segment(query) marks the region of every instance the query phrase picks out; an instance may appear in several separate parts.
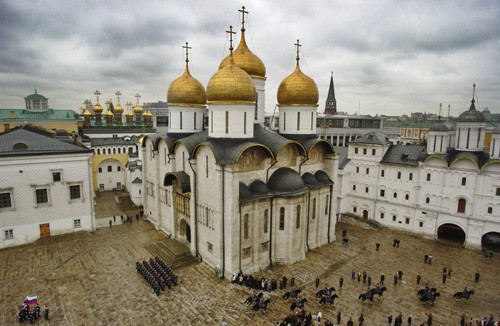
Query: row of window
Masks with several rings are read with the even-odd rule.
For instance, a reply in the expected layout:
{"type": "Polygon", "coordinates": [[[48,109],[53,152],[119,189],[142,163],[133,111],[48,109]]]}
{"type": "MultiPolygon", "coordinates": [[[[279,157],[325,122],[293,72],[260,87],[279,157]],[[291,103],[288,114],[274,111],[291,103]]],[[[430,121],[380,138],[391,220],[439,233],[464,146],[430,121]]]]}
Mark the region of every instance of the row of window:
{"type": "MultiPolygon", "coordinates": [[[[376,149],[371,149],[371,155],[374,156],[376,155],[376,149]]],[[[354,153],[357,154],[359,153],[359,148],[355,147],[354,149],[354,153]]],[[[363,155],[367,155],[367,148],[363,148],[363,155]]]]}
{"type": "Polygon", "coordinates": [[[101,148],[95,148],[94,150],[94,154],[97,155],[101,155],[112,154],[133,154],[134,150],[134,147],[121,148],[119,147],[117,148],[101,148]]]}
{"type": "MultiPolygon", "coordinates": [[[[108,165],[107,168],[107,172],[113,172],[113,167],[110,165],[108,165]]],[[[98,173],[102,173],[103,171],[102,167],[99,167],[98,169],[98,173]]],[[[117,166],[116,171],[119,172],[121,171],[121,167],[119,166],[117,166]]]]}
{"type": "MultiPolygon", "coordinates": [[[[49,203],[49,188],[39,188],[35,190],[35,200],[37,205],[40,204],[49,203]]],[[[4,192],[0,193],[0,208],[13,208],[13,191],[8,192],[4,192]]],[[[69,196],[71,200],[78,199],[82,199],[81,192],[81,185],[69,185],[69,196]]]]}
{"type": "MultiPolygon", "coordinates": [[[[14,239],[14,230],[12,229],[8,229],[4,230],[4,239],[6,240],[10,240],[14,239]]],[[[77,219],[73,220],[73,228],[75,229],[79,229],[82,227],[81,224],[81,219],[77,219]]]]}

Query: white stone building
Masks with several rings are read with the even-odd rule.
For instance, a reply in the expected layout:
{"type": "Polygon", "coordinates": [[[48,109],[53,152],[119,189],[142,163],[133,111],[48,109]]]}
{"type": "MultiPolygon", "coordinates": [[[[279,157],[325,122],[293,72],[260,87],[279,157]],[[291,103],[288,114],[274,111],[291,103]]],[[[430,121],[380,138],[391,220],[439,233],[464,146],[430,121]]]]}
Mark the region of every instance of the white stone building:
{"type": "Polygon", "coordinates": [[[91,231],[95,229],[95,220],[94,215],[91,164],[92,152],[88,149],[71,142],[55,139],[51,133],[29,126],[22,126],[0,134],[0,248],[15,246],[32,242],[42,237],[86,230],[91,231]]]}
{"type": "Polygon", "coordinates": [[[170,113],[169,132],[146,136],[143,141],[143,202],[145,215],[158,228],[189,245],[193,254],[201,258],[210,265],[222,276],[228,277],[238,271],[253,272],[276,263],[291,263],[305,258],[307,251],[335,240],[336,202],[333,190],[337,167],[335,154],[330,143],[317,137],[316,118],[318,91],[315,82],[300,70],[298,52],[296,70],[283,80],[277,94],[281,123],[278,133],[263,126],[266,73],[264,63],[246,47],[244,18],[240,43],[233,54],[231,39],[230,55],[224,59],[205,89],[189,72],[187,54],[185,73],[170,84],[167,97],[170,113]],[[202,120],[204,109],[208,108],[208,125],[205,131],[202,120]]]}
{"type": "MultiPolygon", "coordinates": [[[[371,219],[388,226],[436,239],[454,239],[466,246],[473,247],[487,246],[499,249],[500,229],[500,127],[493,132],[489,153],[484,151],[485,119],[481,112],[476,111],[473,98],[470,109],[459,116],[456,129],[449,122],[437,122],[430,128],[427,146],[407,145],[391,145],[386,135],[376,131],[367,134],[349,144],[348,150],[340,159],[339,181],[337,190],[340,194],[341,202],[340,212],[354,214],[366,219],[371,219]]],[[[342,153],[337,147],[337,152],[342,153]]]]}

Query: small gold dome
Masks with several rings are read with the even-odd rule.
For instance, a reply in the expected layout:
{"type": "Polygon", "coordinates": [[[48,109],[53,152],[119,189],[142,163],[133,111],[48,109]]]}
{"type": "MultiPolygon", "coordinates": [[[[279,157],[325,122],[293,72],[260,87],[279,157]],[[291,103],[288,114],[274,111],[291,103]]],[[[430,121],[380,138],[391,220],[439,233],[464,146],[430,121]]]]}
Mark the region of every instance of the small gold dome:
{"type": "Polygon", "coordinates": [[[123,112],[124,109],[123,108],[120,104],[121,103],[116,103],[118,104],[114,107],[114,111],[117,113],[119,113],[123,112]]]}
{"type": "Polygon", "coordinates": [[[94,112],[99,113],[103,111],[102,105],[98,102],[94,105],[93,110],[94,108],[94,112]]]}
{"type": "Polygon", "coordinates": [[[138,104],[136,104],[136,105],[133,110],[134,110],[135,113],[142,113],[142,109],[143,110],[141,106],[138,104]]]}
{"type": "Polygon", "coordinates": [[[207,97],[208,103],[224,103],[222,104],[231,103],[245,103],[243,104],[255,103],[256,99],[256,91],[251,77],[244,71],[235,64],[233,60],[230,60],[229,64],[217,71],[211,78],[207,86],[207,97]]]}
{"type": "Polygon", "coordinates": [[[131,111],[130,109],[126,111],[125,115],[130,117],[131,116],[135,115],[134,114],[132,111],[132,109],[131,111]]]}
{"type": "Polygon", "coordinates": [[[106,116],[113,116],[113,112],[112,111],[108,109],[106,112],[106,116]]]}
{"type": "Polygon", "coordinates": [[[317,106],[319,95],[317,86],[313,79],[303,73],[300,69],[299,65],[297,64],[295,71],[284,79],[279,86],[277,96],[279,106],[280,105],[294,105],[317,106]]]}
{"type": "MultiPolygon", "coordinates": [[[[233,59],[236,65],[242,69],[246,72],[252,77],[265,78],[266,72],[266,68],[261,59],[251,52],[246,43],[245,39],[244,32],[242,32],[240,42],[237,48],[233,53],[233,59]]],[[[221,69],[229,64],[231,55],[228,55],[221,63],[218,68],[221,69]]]]}
{"type": "Polygon", "coordinates": [[[91,115],[90,111],[86,108],[84,112],[83,113],[83,114],[85,117],[90,116],[91,116],[91,115]]]}
{"type": "Polygon", "coordinates": [[[204,88],[202,84],[190,74],[188,67],[187,66],[183,74],[171,83],[167,93],[167,101],[169,105],[192,106],[204,106],[206,103],[206,93],[204,88]]]}
{"type": "Polygon", "coordinates": [[[152,113],[149,111],[147,111],[145,115],[147,117],[152,117],[152,113]]]}

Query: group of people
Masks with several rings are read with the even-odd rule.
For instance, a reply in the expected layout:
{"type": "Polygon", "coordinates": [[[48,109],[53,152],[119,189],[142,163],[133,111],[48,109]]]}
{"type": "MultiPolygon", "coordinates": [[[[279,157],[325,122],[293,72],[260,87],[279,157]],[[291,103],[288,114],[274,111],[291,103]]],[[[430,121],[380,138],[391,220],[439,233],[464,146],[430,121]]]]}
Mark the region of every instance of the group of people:
{"type": "Polygon", "coordinates": [[[231,282],[245,286],[253,289],[265,291],[272,291],[276,290],[278,286],[277,282],[274,278],[272,279],[260,278],[250,275],[244,274],[240,271],[239,273],[234,273],[231,279],[231,282]]]}
{"type": "MultiPolygon", "coordinates": [[[[22,306],[21,304],[21,309],[18,315],[18,322],[27,322],[32,324],[33,323],[39,319],[40,319],[41,309],[40,305],[37,302],[33,309],[30,309],[30,305],[25,302],[23,302],[22,306]]],[[[44,318],[45,320],[49,320],[49,309],[47,305],[45,305],[44,314],[44,318]]]]}
{"type": "Polygon", "coordinates": [[[171,269],[167,265],[163,260],[156,256],[155,259],[150,258],[148,263],[146,260],[141,263],[136,261],[136,268],[139,273],[146,279],[151,286],[155,294],[159,295],[161,291],[164,291],[166,287],[171,288],[171,284],[177,285],[177,277],[171,269]]]}

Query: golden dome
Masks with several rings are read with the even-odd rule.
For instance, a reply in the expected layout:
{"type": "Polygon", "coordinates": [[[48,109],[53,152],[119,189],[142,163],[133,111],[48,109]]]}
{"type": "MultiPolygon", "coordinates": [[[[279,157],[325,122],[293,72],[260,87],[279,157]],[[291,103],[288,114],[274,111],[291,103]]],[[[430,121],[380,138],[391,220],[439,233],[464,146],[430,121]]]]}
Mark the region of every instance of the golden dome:
{"type": "Polygon", "coordinates": [[[243,70],[236,65],[233,60],[230,60],[229,64],[218,70],[210,79],[207,86],[207,100],[209,104],[212,103],[239,103],[246,104],[255,103],[256,99],[256,91],[251,77],[243,70]]]}
{"type": "Polygon", "coordinates": [[[121,103],[116,103],[118,104],[114,107],[114,111],[117,113],[119,113],[123,112],[124,109],[123,108],[120,104],[121,103]]]}
{"type": "Polygon", "coordinates": [[[102,105],[98,102],[94,105],[93,110],[94,108],[94,112],[99,113],[103,111],[102,105]]]}
{"type": "Polygon", "coordinates": [[[91,116],[91,115],[90,111],[86,108],[84,112],[83,113],[83,114],[85,117],[90,116],[91,116]]]}
{"type": "Polygon", "coordinates": [[[139,104],[136,104],[136,105],[133,110],[134,110],[135,113],[141,113],[143,109],[142,108],[139,104]]]}
{"type": "Polygon", "coordinates": [[[147,111],[146,114],[147,117],[152,117],[152,113],[149,111],[147,111]]]}
{"type": "Polygon", "coordinates": [[[286,106],[289,105],[317,106],[319,95],[317,86],[313,79],[303,73],[297,63],[295,71],[284,79],[279,86],[277,96],[278,104],[286,106]]]}
{"type": "MultiPolygon", "coordinates": [[[[244,31],[242,31],[241,38],[240,42],[237,48],[233,53],[233,59],[236,65],[246,72],[252,77],[265,78],[266,72],[266,68],[261,59],[251,52],[247,45],[245,40],[244,31]]],[[[218,68],[221,69],[229,64],[231,55],[228,55],[221,63],[218,68]]]]}
{"type": "Polygon", "coordinates": [[[113,116],[113,112],[112,111],[108,109],[106,112],[106,116],[113,116]]]}
{"type": "Polygon", "coordinates": [[[130,110],[130,109],[126,111],[125,115],[128,116],[132,116],[135,114],[131,111],[133,110],[130,110]]]}
{"type": "Polygon", "coordinates": [[[190,74],[188,67],[187,66],[183,74],[171,83],[167,93],[167,101],[169,105],[190,106],[204,106],[206,103],[206,93],[204,88],[202,84],[190,74]]]}

